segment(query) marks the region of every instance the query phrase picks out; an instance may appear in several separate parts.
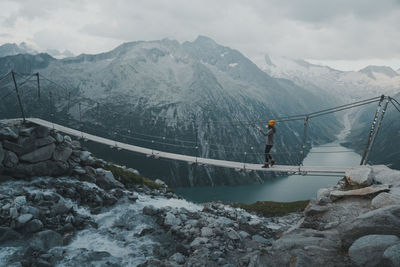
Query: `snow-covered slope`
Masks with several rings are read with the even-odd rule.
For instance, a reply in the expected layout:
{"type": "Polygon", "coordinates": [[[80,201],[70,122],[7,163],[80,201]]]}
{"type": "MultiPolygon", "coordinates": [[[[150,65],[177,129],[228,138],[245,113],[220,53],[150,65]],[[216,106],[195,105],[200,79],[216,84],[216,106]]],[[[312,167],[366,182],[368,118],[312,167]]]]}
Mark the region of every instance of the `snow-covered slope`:
{"type": "Polygon", "coordinates": [[[267,55],[265,58],[265,63],[260,67],[273,77],[290,79],[296,83],[307,88],[314,88],[314,90],[322,90],[331,92],[346,101],[353,99],[360,99],[377,96],[383,94],[391,95],[400,90],[400,74],[389,67],[383,66],[369,66],[359,71],[339,71],[326,66],[316,65],[300,59],[293,59],[278,57],[272,57],[267,55]]]}
{"type": "MultiPolygon", "coordinates": [[[[11,56],[19,54],[31,54],[33,55],[41,53],[39,52],[26,43],[25,42],[21,42],[20,44],[11,43],[7,43],[2,45],[0,45],[0,57],[11,56]]],[[[45,52],[56,58],[60,59],[62,58],[73,57],[74,55],[73,53],[68,50],[60,51],[56,49],[49,49],[45,51],[45,52]]]]}
{"type": "MultiPolygon", "coordinates": [[[[82,126],[87,131],[119,138],[137,138],[124,141],[168,151],[221,159],[262,163],[264,138],[255,128],[254,121],[263,121],[260,126],[270,119],[293,114],[301,114],[337,105],[337,101],[323,92],[316,94],[285,79],[276,79],[265,73],[238,51],[220,45],[206,37],[200,36],[195,41],[182,43],[166,39],[159,41],[126,43],[109,52],[95,55],[85,55],[59,60],[43,55],[41,65],[31,63],[41,61],[36,58],[14,57],[23,60],[10,66],[6,58],[0,60],[0,75],[12,68],[25,70],[27,65],[33,66],[30,71],[38,72],[63,85],[63,89],[43,80],[41,84],[44,99],[38,106],[34,90],[30,99],[25,94],[25,101],[31,101],[31,113],[36,116],[52,116],[59,120],[70,117],[84,122],[82,126]],[[45,92],[52,89],[52,98],[45,92]]],[[[134,159],[143,163],[142,172],[152,177],[169,173],[169,185],[206,185],[247,183],[259,180],[261,174],[236,174],[224,169],[215,169],[146,160],[135,156],[117,153],[112,157],[122,160],[134,159]]],[[[278,124],[278,135],[276,139],[277,159],[280,163],[299,164],[299,148],[303,131],[303,122],[278,124]]],[[[314,126],[309,135],[313,142],[323,142],[333,137],[339,126],[332,116],[311,122],[314,126]]],[[[113,154],[96,149],[104,158],[113,154]]],[[[14,115],[16,110],[6,109],[4,114],[14,115]]]]}

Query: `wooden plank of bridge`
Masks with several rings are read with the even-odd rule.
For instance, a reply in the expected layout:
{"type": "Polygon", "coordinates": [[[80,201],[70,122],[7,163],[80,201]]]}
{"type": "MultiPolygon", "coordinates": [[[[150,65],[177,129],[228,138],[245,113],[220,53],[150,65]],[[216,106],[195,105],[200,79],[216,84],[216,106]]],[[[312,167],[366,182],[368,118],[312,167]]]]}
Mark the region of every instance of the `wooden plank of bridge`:
{"type": "Polygon", "coordinates": [[[26,120],[36,124],[51,128],[64,133],[95,142],[114,147],[159,158],[169,159],[204,165],[208,165],[220,167],[233,168],[239,170],[256,171],[277,172],[307,174],[332,175],[339,176],[344,174],[347,168],[320,166],[300,166],[276,165],[271,168],[262,168],[262,164],[254,164],[206,158],[197,157],[160,151],[141,147],[132,145],[101,137],[90,134],[77,130],[37,118],[27,118],[26,120]]]}

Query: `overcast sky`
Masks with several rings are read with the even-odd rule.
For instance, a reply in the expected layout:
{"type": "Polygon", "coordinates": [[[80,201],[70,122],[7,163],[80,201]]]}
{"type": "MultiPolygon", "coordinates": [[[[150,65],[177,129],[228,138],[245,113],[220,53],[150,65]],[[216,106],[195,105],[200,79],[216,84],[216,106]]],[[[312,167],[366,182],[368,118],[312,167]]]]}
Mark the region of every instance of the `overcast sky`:
{"type": "Polygon", "coordinates": [[[200,34],[210,37],[221,44],[238,50],[257,63],[262,59],[264,54],[308,59],[312,62],[326,64],[339,69],[358,69],[370,64],[388,65],[396,69],[400,69],[400,0],[227,0],[70,0],[66,1],[48,0],[0,0],[0,44],[25,41],[41,51],[49,49],[70,50],[75,54],[86,53],[97,53],[110,50],[123,42],[141,40],[157,40],[165,38],[175,39],[181,42],[192,41],[200,34]]]}

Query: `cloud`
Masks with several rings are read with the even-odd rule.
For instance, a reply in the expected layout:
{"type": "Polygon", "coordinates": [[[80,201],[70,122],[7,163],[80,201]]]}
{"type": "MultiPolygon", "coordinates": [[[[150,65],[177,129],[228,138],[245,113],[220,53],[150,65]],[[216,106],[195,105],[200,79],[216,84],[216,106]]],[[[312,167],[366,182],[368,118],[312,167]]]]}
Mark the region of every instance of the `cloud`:
{"type": "Polygon", "coordinates": [[[1,10],[8,10],[0,15],[0,32],[13,37],[0,36],[0,42],[7,40],[17,42],[29,40],[44,50],[50,49],[68,49],[77,54],[82,52],[93,53],[105,51],[113,48],[122,42],[141,40],[157,40],[165,38],[176,39],[181,42],[194,39],[199,35],[209,36],[221,44],[237,49],[253,60],[262,59],[265,53],[318,60],[355,60],[400,58],[400,1],[396,0],[369,1],[361,0],[295,0],[291,1],[269,0],[251,0],[247,1],[235,0],[191,0],[100,0],[96,1],[86,0],[59,1],[49,0],[17,0],[0,3],[1,10]]]}

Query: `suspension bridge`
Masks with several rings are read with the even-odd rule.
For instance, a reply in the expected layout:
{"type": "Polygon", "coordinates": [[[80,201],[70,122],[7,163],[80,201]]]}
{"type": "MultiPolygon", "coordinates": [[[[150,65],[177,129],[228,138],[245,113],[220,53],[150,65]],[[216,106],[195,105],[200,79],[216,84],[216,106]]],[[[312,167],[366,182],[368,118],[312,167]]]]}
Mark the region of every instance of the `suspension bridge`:
{"type": "MultiPolygon", "coordinates": [[[[235,169],[235,170],[248,172],[252,171],[275,172],[290,174],[329,176],[343,176],[349,167],[313,166],[303,166],[301,162],[297,165],[275,165],[269,168],[262,168],[262,164],[247,163],[244,159],[244,162],[207,158],[176,153],[167,152],[126,143],[88,133],[80,129],[75,129],[46,120],[38,118],[25,118],[24,110],[14,72],[11,72],[19,106],[21,111],[22,118],[7,120],[5,121],[19,121],[28,122],[43,126],[77,137],[86,141],[91,141],[109,146],[109,147],[133,152],[146,155],[148,158],[157,159],[166,159],[187,162],[188,164],[205,165],[235,169]]],[[[313,118],[357,107],[373,103],[378,103],[364,150],[362,155],[361,166],[366,164],[379,131],[387,108],[390,102],[400,113],[400,103],[391,97],[382,95],[383,96],[376,97],[347,104],[306,114],[302,114],[277,118],[276,121],[281,122],[301,120],[304,122],[304,129],[302,139],[302,144],[298,153],[303,155],[306,147],[307,131],[309,121],[313,118]]],[[[38,96],[40,99],[40,88],[39,73],[29,75],[29,77],[36,75],[37,79],[38,96]]],[[[254,124],[258,121],[247,121],[249,123],[254,124]]],[[[26,79],[20,86],[30,80],[26,79]]],[[[10,93],[0,99],[1,100],[10,95],[10,93]]],[[[47,80],[56,84],[55,82],[45,78],[47,80]]],[[[79,112],[81,105],[79,102],[79,112]]]]}

